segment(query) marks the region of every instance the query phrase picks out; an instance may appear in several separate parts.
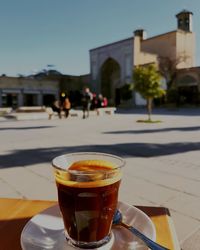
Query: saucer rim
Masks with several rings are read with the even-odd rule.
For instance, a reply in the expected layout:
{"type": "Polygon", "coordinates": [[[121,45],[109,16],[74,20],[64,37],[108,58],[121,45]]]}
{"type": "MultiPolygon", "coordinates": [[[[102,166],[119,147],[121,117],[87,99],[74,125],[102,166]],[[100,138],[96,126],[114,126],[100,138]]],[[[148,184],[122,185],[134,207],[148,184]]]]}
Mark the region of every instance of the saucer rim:
{"type": "MultiPolygon", "coordinates": [[[[124,205],[133,209],[137,211],[137,213],[141,214],[149,223],[151,226],[153,231],[152,235],[153,234],[151,238],[149,238],[153,241],[156,241],[156,229],[154,224],[150,217],[144,212],[140,209],[133,205],[131,205],[125,202],[119,201],[118,202],[118,207],[120,203],[121,204],[125,204],[124,205]]],[[[137,230],[137,227],[136,228],[137,230]]]]}
{"type": "MultiPolygon", "coordinates": [[[[156,229],[154,224],[150,217],[146,214],[140,209],[133,205],[131,205],[125,202],[119,201],[118,202],[117,207],[119,207],[121,205],[125,205],[127,207],[135,210],[138,215],[138,213],[141,214],[144,218],[145,216],[146,221],[148,221],[152,228],[152,237],[150,238],[152,241],[156,241],[156,229]]],[[[23,242],[23,235],[26,230],[27,227],[28,229],[29,224],[34,217],[40,215],[44,213],[50,209],[55,208],[59,209],[59,207],[58,203],[56,204],[51,206],[39,212],[30,218],[26,223],[21,232],[20,239],[20,244],[22,248],[22,250],[26,250],[27,249],[23,248],[24,243],[23,242]]],[[[61,214],[60,217],[61,219],[61,214]]],[[[110,230],[112,231],[112,229],[110,230]]],[[[114,232],[110,232],[112,233],[114,232]]]]}

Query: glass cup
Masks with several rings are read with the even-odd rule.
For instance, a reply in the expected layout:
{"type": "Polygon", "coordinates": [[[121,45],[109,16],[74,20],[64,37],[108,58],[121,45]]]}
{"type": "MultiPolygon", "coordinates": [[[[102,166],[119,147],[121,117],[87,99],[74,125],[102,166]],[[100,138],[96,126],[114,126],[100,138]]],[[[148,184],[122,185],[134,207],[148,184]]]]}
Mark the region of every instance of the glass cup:
{"type": "Polygon", "coordinates": [[[62,215],[64,224],[66,237],[70,244],[82,248],[97,248],[107,243],[111,237],[111,229],[113,216],[117,206],[118,198],[118,192],[122,174],[122,168],[125,163],[123,159],[114,155],[92,152],[81,152],[62,155],[53,159],[52,163],[57,187],[59,207],[62,215]]]}

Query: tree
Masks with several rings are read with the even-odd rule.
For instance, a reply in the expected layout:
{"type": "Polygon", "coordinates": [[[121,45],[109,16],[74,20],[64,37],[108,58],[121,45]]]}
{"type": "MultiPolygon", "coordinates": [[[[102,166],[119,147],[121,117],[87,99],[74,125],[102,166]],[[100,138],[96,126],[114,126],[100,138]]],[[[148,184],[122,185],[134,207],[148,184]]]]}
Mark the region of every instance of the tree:
{"type": "Polygon", "coordinates": [[[147,103],[148,121],[151,121],[152,106],[152,102],[154,98],[160,97],[165,94],[165,90],[161,88],[161,75],[154,64],[149,64],[146,66],[138,66],[134,69],[133,74],[133,78],[134,90],[140,94],[145,100],[146,98],[147,103]]]}
{"type": "Polygon", "coordinates": [[[161,55],[158,59],[159,66],[159,70],[161,74],[165,79],[166,81],[167,89],[168,91],[171,87],[176,77],[176,76],[177,68],[176,70],[177,65],[179,62],[180,61],[176,59],[172,60],[171,58],[167,57],[161,57],[161,55]]]}
{"type": "Polygon", "coordinates": [[[167,91],[169,91],[173,83],[176,78],[177,72],[177,68],[178,64],[188,61],[187,60],[191,57],[185,54],[187,53],[183,52],[182,53],[178,53],[180,54],[175,58],[171,58],[166,56],[159,56],[158,59],[158,63],[159,71],[164,78],[165,78],[167,87],[167,91]]]}

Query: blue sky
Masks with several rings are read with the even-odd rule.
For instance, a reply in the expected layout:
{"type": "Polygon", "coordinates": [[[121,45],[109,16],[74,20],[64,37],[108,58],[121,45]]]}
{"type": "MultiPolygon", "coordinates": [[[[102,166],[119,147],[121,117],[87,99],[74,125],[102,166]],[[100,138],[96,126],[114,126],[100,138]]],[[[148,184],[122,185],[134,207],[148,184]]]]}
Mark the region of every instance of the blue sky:
{"type": "Polygon", "coordinates": [[[143,28],[147,31],[147,38],[176,29],[177,25],[175,15],[182,10],[186,9],[193,12],[193,30],[196,34],[196,65],[200,65],[200,32],[200,0],[93,0],[8,0],[0,0],[0,66],[0,75],[5,74],[9,76],[15,76],[19,74],[27,75],[46,69],[48,64],[53,64],[55,69],[65,74],[79,75],[89,73],[90,69],[89,64],[89,50],[93,48],[127,38],[132,36],[134,29],[143,28]]]}

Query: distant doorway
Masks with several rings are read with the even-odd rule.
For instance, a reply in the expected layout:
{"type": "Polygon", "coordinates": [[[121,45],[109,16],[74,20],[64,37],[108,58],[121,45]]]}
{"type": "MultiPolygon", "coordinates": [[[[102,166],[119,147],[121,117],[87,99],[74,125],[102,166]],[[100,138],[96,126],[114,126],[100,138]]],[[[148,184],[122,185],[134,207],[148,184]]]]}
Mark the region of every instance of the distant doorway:
{"type": "Polygon", "coordinates": [[[16,108],[18,104],[18,95],[15,93],[11,93],[6,94],[3,94],[2,97],[2,106],[5,107],[9,107],[16,108]]]}
{"type": "Polygon", "coordinates": [[[121,97],[120,88],[116,88],[115,91],[115,106],[119,106],[121,103],[121,97]]]}
{"type": "Polygon", "coordinates": [[[104,95],[102,96],[106,96],[111,103],[114,103],[115,101],[115,94],[116,96],[115,89],[119,86],[120,80],[120,67],[119,63],[115,60],[111,58],[108,58],[104,63],[101,68],[101,93],[104,95]]]}
{"type": "Polygon", "coordinates": [[[35,94],[24,94],[24,106],[37,106],[37,95],[35,94]]]}
{"type": "Polygon", "coordinates": [[[178,88],[178,105],[195,105],[199,104],[199,99],[198,80],[193,76],[189,74],[187,74],[178,79],[177,84],[178,88]]]}
{"type": "Polygon", "coordinates": [[[190,104],[191,105],[197,105],[199,104],[198,95],[199,97],[198,91],[198,87],[196,86],[182,86],[178,88],[178,92],[179,96],[178,103],[180,105],[190,104]]]}

